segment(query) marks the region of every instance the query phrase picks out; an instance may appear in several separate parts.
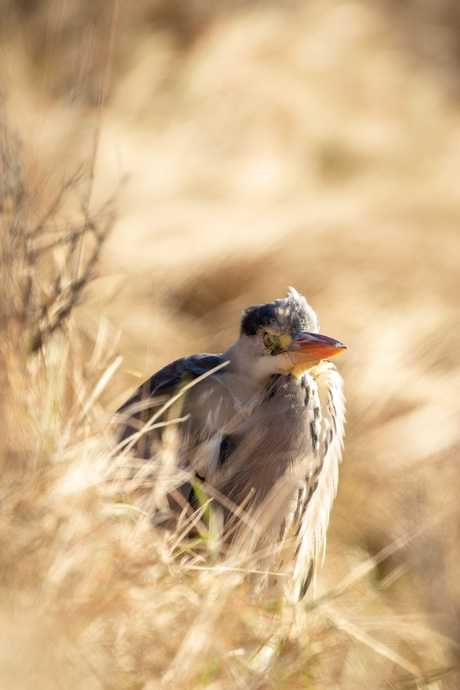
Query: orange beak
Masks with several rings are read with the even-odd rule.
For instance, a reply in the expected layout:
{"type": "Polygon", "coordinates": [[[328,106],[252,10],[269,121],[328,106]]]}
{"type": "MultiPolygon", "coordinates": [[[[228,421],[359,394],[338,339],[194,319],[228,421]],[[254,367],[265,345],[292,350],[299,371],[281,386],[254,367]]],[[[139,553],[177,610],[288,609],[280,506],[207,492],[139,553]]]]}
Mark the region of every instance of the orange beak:
{"type": "Polygon", "coordinates": [[[305,331],[301,331],[292,335],[291,341],[284,351],[301,354],[302,361],[306,362],[327,359],[338,354],[348,348],[343,343],[330,337],[305,331]]]}

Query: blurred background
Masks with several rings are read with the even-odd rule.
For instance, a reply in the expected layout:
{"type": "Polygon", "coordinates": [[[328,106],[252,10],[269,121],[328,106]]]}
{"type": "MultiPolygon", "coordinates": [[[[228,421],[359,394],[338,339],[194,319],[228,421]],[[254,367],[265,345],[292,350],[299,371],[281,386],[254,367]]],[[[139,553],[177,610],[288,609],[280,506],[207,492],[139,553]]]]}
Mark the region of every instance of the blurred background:
{"type": "MultiPolygon", "coordinates": [[[[441,652],[430,669],[454,668],[430,687],[456,687],[455,668],[460,656],[460,472],[460,315],[460,6],[456,0],[293,0],[275,1],[141,0],[135,3],[81,0],[0,0],[0,80],[2,105],[20,135],[28,175],[45,200],[81,162],[94,159],[92,201],[96,205],[113,194],[118,218],[102,252],[96,278],[79,304],[76,320],[84,342],[94,341],[102,318],[124,362],[102,399],[108,417],[139,383],[174,358],[197,352],[221,352],[237,337],[242,308],[284,296],[289,284],[305,295],[320,316],[322,332],[345,342],[349,349],[336,362],[344,378],[348,412],[345,450],[338,496],[333,509],[326,561],[317,581],[320,596],[363,561],[387,548],[392,552],[365,577],[374,595],[355,614],[369,631],[379,616],[390,613],[421,622],[442,639],[441,652]]],[[[377,664],[373,681],[368,666],[361,673],[369,687],[379,687],[383,672],[377,664]]]]}

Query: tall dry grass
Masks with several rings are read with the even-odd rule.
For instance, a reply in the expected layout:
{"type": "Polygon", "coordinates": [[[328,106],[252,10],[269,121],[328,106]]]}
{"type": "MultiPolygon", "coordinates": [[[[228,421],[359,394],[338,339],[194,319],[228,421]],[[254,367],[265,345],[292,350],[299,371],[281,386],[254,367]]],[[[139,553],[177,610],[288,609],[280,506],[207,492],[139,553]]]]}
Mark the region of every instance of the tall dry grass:
{"type": "MultiPolygon", "coordinates": [[[[1,439],[2,493],[0,521],[1,676],[4,687],[290,688],[423,687],[456,689],[460,614],[458,514],[459,322],[458,106],[444,87],[455,76],[407,51],[406,15],[384,14],[377,3],[262,4],[248,13],[234,3],[230,11],[189,16],[179,8],[173,18],[147,21],[146,5],[130,15],[122,3],[112,64],[112,83],[94,168],[91,163],[98,118],[92,111],[104,89],[113,5],[81,12],[80,4],[47,5],[39,18],[2,7],[2,74],[15,127],[2,115],[1,232],[1,439]],[[212,544],[185,554],[177,535],[154,530],[123,481],[124,460],[115,458],[106,422],[131,387],[176,356],[204,350],[221,351],[236,336],[241,308],[281,296],[289,283],[303,292],[320,314],[323,330],[350,346],[340,365],[348,401],[347,439],[338,497],[333,510],[326,561],[318,577],[316,598],[282,614],[254,602],[242,569],[215,564],[212,544]],[[132,179],[114,201],[120,218],[113,227],[113,207],[103,203],[126,170],[132,179]],[[87,163],[80,175],[68,174],[82,157],[87,163]]],[[[419,35],[440,36],[423,23],[424,12],[417,13],[419,35]]]]}

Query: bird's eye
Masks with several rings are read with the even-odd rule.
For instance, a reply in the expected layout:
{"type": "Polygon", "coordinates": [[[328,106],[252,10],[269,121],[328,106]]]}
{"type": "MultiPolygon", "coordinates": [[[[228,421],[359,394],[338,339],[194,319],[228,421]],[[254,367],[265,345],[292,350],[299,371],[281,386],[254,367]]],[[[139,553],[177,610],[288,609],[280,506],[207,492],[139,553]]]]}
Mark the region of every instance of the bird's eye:
{"type": "Polygon", "coordinates": [[[265,333],[264,337],[263,338],[264,344],[268,349],[273,350],[279,345],[279,339],[275,336],[269,333],[265,333]]]}

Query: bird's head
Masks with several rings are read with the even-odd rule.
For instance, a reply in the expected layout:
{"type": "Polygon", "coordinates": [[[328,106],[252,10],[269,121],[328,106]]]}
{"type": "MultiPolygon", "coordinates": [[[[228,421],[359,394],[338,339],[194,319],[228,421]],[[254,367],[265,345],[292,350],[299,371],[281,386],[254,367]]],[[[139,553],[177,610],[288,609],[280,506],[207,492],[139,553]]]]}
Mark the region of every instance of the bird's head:
{"type": "Polygon", "coordinates": [[[344,344],[332,338],[319,334],[319,321],[315,311],[311,308],[306,299],[293,288],[289,288],[286,298],[269,303],[248,307],[242,314],[240,337],[235,346],[239,369],[254,379],[264,379],[274,374],[293,374],[298,376],[317,364],[320,360],[329,358],[347,349],[344,344]]]}

